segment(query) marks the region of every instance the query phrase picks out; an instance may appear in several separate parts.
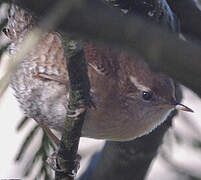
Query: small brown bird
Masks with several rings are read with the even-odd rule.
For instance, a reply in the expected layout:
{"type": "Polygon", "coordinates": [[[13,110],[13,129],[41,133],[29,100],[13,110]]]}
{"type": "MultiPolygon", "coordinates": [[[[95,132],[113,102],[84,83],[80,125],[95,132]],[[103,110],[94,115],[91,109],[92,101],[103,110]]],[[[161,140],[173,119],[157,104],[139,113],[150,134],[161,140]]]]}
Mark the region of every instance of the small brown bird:
{"type": "MultiPolygon", "coordinates": [[[[88,109],[82,131],[82,136],[100,139],[106,139],[120,141],[130,140],[148,133],[164,121],[169,112],[175,108],[192,112],[191,109],[177,102],[174,95],[175,91],[174,86],[171,79],[165,75],[152,72],[144,61],[136,56],[130,55],[122,51],[93,45],[92,43],[86,42],[84,46],[85,55],[88,65],[88,70],[91,86],[91,93],[92,99],[96,106],[96,109],[88,109]]],[[[66,60],[60,35],[55,32],[50,32],[45,34],[38,44],[24,59],[13,76],[11,83],[21,107],[27,116],[34,119],[43,127],[50,132],[48,128],[52,128],[62,132],[67,111],[68,93],[68,74],[66,70],[66,60]]],[[[8,26],[2,30],[12,42],[9,48],[10,53],[13,54],[17,51],[19,51],[18,46],[25,38],[27,34],[36,24],[34,19],[31,14],[15,5],[12,5],[8,19],[8,26]]]]}

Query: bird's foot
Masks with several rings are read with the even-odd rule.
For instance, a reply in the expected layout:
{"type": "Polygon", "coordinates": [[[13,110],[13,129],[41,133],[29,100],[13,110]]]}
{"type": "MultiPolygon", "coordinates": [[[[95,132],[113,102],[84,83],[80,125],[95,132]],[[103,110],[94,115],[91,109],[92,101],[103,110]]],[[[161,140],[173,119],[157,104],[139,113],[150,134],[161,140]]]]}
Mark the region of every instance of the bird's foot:
{"type": "Polygon", "coordinates": [[[55,171],[60,172],[62,172],[62,170],[58,168],[57,167],[57,159],[56,161],[57,153],[56,152],[52,153],[47,159],[46,162],[49,166],[49,167],[55,171]]]}
{"type": "MultiPolygon", "coordinates": [[[[57,155],[58,157],[57,152],[53,152],[55,153],[51,154],[50,158],[49,156],[48,159],[47,158],[46,162],[50,167],[52,169],[57,172],[66,173],[68,173],[68,176],[75,177],[80,167],[80,163],[81,157],[79,154],[77,154],[76,159],[74,161],[74,167],[72,171],[70,173],[68,169],[63,168],[59,167],[57,157],[57,155]]],[[[61,159],[64,161],[66,162],[64,163],[73,163],[66,160],[61,159]]]]}
{"type": "Polygon", "coordinates": [[[67,116],[67,117],[72,118],[78,117],[86,111],[86,108],[84,107],[80,108],[79,108],[75,110],[70,110],[69,107],[67,113],[68,111],[67,116]]]}
{"type": "Polygon", "coordinates": [[[67,117],[72,118],[78,117],[85,112],[86,112],[87,108],[89,108],[95,110],[96,110],[96,104],[92,101],[94,100],[90,100],[89,104],[86,106],[81,107],[74,110],[72,110],[69,106],[68,104],[67,109],[67,117]]]}

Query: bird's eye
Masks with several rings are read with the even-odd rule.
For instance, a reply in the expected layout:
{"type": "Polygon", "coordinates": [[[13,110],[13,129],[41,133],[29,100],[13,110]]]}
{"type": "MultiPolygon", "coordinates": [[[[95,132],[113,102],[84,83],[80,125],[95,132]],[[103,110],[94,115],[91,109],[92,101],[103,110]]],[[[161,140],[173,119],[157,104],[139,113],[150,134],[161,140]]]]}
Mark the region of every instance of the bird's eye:
{"type": "Polygon", "coordinates": [[[8,28],[3,28],[2,31],[6,36],[8,36],[9,30],[8,28]]]}
{"type": "Polygon", "coordinates": [[[149,100],[152,98],[152,93],[150,92],[143,91],[142,94],[143,99],[148,101],[149,100]]]}

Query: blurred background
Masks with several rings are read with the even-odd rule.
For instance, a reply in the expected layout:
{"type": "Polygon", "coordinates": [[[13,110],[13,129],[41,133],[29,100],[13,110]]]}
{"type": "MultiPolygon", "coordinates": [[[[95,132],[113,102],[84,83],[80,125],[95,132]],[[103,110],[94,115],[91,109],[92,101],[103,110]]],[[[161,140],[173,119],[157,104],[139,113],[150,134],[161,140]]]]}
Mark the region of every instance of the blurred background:
{"type": "MultiPolygon", "coordinates": [[[[49,142],[48,138],[32,119],[25,119],[23,113],[19,108],[18,104],[14,96],[11,88],[8,89],[0,100],[0,121],[2,122],[0,128],[0,140],[1,144],[0,153],[0,179],[11,178],[19,178],[27,180],[34,179],[51,179],[52,171],[42,162],[53,152],[54,148],[53,146],[47,147],[49,142]]],[[[163,145],[160,147],[159,152],[155,159],[153,160],[146,178],[148,180],[169,180],[201,180],[201,110],[201,102],[199,97],[190,90],[182,86],[183,96],[182,103],[194,110],[194,113],[179,112],[177,116],[173,120],[173,126],[168,131],[165,136],[163,145]]],[[[82,157],[81,168],[78,174],[78,179],[82,173],[86,170],[93,154],[101,151],[106,141],[83,138],[82,137],[79,149],[79,153],[82,157]]],[[[6,70],[8,57],[6,53],[2,57],[0,63],[0,77],[2,77],[6,70]]],[[[0,12],[0,18],[4,18],[7,6],[3,5],[0,12]]],[[[5,36],[1,33],[0,47],[8,41],[5,36]]],[[[197,7],[201,7],[198,0],[195,0],[197,7]]]]}

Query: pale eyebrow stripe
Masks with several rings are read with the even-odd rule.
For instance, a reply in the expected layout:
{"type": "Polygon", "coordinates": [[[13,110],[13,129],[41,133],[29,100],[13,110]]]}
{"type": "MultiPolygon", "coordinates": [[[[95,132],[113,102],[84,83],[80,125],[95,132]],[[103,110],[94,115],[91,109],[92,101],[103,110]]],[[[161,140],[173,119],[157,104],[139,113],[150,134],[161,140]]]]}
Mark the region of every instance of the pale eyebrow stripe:
{"type": "Polygon", "coordinates": [[[144,91],[148,92],[152,90],[148,87],[146,86],[145,86],[138,81],[137,78],[136,78],[132,76],[129,77],[131,82],[135,85],[138,90],[144,91]]]}

